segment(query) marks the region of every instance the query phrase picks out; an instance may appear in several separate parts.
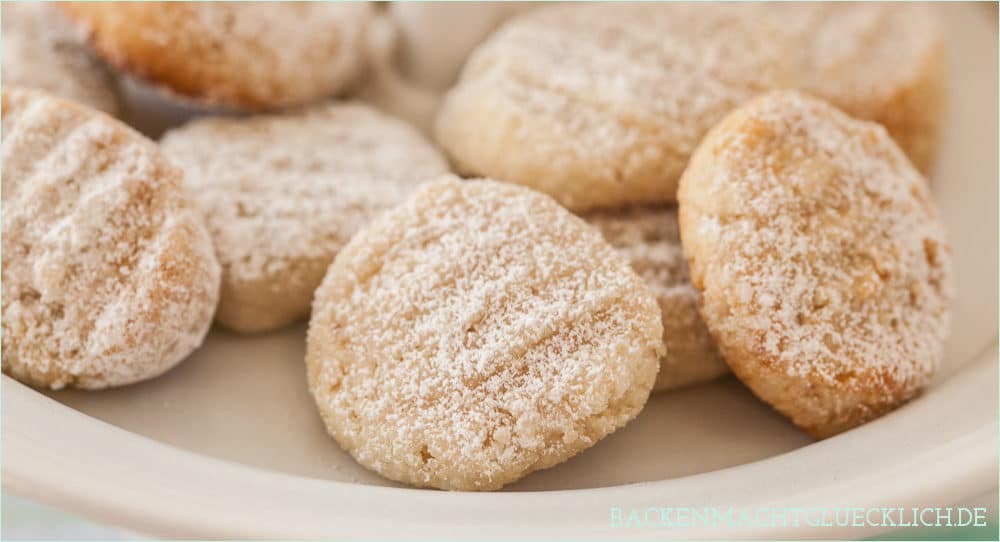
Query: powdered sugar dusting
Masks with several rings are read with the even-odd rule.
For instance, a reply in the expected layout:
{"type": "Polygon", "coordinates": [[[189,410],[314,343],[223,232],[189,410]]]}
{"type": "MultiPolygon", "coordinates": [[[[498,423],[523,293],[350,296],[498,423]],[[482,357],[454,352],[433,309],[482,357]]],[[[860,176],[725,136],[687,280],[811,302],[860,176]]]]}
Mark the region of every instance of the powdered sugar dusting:
{"type": "Polygon", "coordinates": [[[401,206],[381,217],[349,243],[336,259],[317,294],[310,326],[307,357],[311,388],[330,431],[361,463],[391,478],[418,485],[455,489],[491,489],[571,457],[634,417],[645,402],[656,373],[658,353],[662,350],[659,310],[639,278],[592,229],[547,198],[522,188],[488,181],[444,180],[428,184],[401,206]]]}
{"type": "MultiPolygon", "coordinates": [[[[301,297],[289,320],[307,314],[312,294],[336,253],[368,220],[404,199],[421,181],[447,173],[447,163],[439,153],[408,125],[360,104],[332,104],[280,115],[198,120],[169,132],[161,142],[165,153],[183,167],[189,185],[205,217],[223,268],[224,291],[220,316],[226,314],[227,290],[253,284],[254,294],[264,296],[269,287],[277,291],[296,290],[301,297]]],[[[274,306],[263,306],[261,310],[273,310],[274,306]]]]}
{"type": "Polygon", "coordinates": [[[681,246],[676,208],[671,206],[637,206],[624,209],[595,211],[586,215],[585,219],[600,230],[604,237],[632,266],[655,296],[661,309],[664,331],[663,338],[667,351],[661,358],[661,365],[654,390],[671,389],[714,378],[727,373],[728,369],[721,357],[698,311],[698,293],[690,282],[687,264],[681,246]]]}
{"type": "Polygon", "coordinates": [[[921,115],[934,115],[929,99],[924,110],[906,110],[906,104],[892,104],[902,90],[915,86],[941,42],[926,7],[899,5],[804,3],[778,4],[737,3],[559,5],[536,10],[511,20],[470,56],[458,85],[448,94],[436,126],[439,140],[462,170],[531,186],[550,194],[575,211],[631,203],[673,202],[677,181],[692,151],[708,129],[733,108],[763,91],[794,87],[817,94],[859,116],[899,126],[899,136],[911,136],[906,130],[932,130],[918,121],[921,115]]]}
{"type": "Polygon", "coordinates": [[[950,258],[945,232],[924,181],[879,125],[853,120],[825,103],[794,92],[783,92],[760,98],[727,118],[705,139],[681,185],[683,237],[696,284],[703,288],[705,316],[730,364],[746,365],[741,376],[766,369],[811,385],[799,398],[805,403],[831,389],[838,402],[812,430],[829,434],[825,423],[840,424],[862,403],[865,419],[908,397],[926,383],[939,361],[949,322],[950,258]]]}
{"type": "Polygon", "coordinates": [[[180,173],[165,161],[151,142],[111,118],[43,94],[22,90],[5,90],[3,96],[3,370],[31,384],[59,388],[68,384],[89,389],[124,384],[155,376],[177,363],[201,343],[210,324],[218,293],[219,268],[203,225],[179,186],[180,173]]]}

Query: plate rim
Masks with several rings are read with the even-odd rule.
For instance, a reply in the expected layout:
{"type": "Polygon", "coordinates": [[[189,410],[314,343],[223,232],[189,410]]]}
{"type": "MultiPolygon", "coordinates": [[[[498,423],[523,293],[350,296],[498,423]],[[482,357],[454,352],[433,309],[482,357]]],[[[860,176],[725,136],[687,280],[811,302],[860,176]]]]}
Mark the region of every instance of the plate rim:
{"type": "MultiPolygon", "coordinates": [[[[923,397],[878,420],[844,434],[785,453],[733,467],[666,480],[588,489],[484,493],[478,494],[362,485],[299,476],[231,462],[171,446],[120,428],[66,406],[3,375],[0,385],[3,407],[0,471],[2,489],[136,532],[171,538],[302,538],[372,536],[495,538],[529,534],[534,538],[585,537],[726,538],[772,537],[839,538],[870,536],[886,529],[815,530],[719,529],[616,531],[596,526],[591,517],[570,524],[563,516],[601,508],[614,501],[621,504],[666,501],[698,493],[698,487],[724,488],[729,503],[831,503],[848,495],[864,495],[866,502],[847,503],[860,505],[891,501],[900,505],[928,503],[948,504],[997,490],[998,472],[997,335],[965,363],[945,376],[923,397]],[[903,448],[917,439],[922,446],[895,462],[875,458],[871,464],[843,460],[801,486],[779,480],[767,485],[759,477],[778,471],[794,478],[808,476],[816,464],[885,439],[884,432],[900,436],[894,447],[903,448]],[[172,469],[187,470],[184,480],[201,484],[205,495],[187,493],[171,476],[172,469]],[[952,425],[933,426],[956,414],[972,414],[952,425]],[[378,506],[398,514],[398,523],[376,514],[378,506]],[[935,444],[932,434],[936,428],[951,434],[935,444]],[[116,457],[102,456],[101,450],[119,445],[116,457]],[[511,521],[514,501],[523,525],[511,521]],[[905,434],[907,427],[923,434],[905,434]]],[[[995,36],[995,9],[990,32],[995,36]]]]}
{"type": "MultiPolygon", "coordinates": [[[[843,506],[942,505],[991,491],[997,484],[998,413],[996,407],[998,343],[995,337],[989,346],[917,401],[855,430],[786,453],[737,466],[671,479],[589,489],[474,493],[377,486],[304,477],[231,462],[179,448],[121,429],[66,406],[4,375],[2,380],[3,410],[19,412],[3,419],[2,489],[137,532],[169,537],[226,538],[323,538],[343,536],[512,536],[543,533],[547,536],[628,536],[665,538],[740,538],[774,535],[777,531],[749,526],[622,530],[610,527],[607,517],[609,502],[628,510],[671,502],[690,494],[689,506],[710,506],[709,495],[714,490],[726,491],[725,506],[831,506],[845,495],[858,495],[858,484],[869,484],[861,502],[844,502],[843,506]],[[875,448],[886,432],[894,432],[912,454],[895,461],[837,461],[805,486],[770,479],[779,471],[794,478],[808,476],[821,460],[856,455],[859,449],[875,448]],[[604,518],[576,517],[571,525],[565,518],[604,510],[604,518]],[[907,476],[887,476],[873,471],[876,467],[907,476]],[[77,446],[73,455],[63,452],[82,442],[101,444],[77,446]],[[949,418],[959,419],[958,424],[942,425],[949,418]],[[63,430],[57,433],[45,430],[55,425],[63,430]],[[938,431],[920,431],[929,424],[938,431]]],[[[804,527],[780,529],[781,537],[832,535],[866,536],[886,530],[875,527],[820,532],[804,527]]]]}

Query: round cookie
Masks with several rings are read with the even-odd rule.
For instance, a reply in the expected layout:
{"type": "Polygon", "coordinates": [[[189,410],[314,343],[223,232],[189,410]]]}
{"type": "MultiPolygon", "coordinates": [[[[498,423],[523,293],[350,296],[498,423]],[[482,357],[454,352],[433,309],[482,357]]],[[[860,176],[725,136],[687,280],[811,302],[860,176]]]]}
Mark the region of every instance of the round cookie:
{"type": "Polygon", "coordinates": [[[447,95],[436,119],[435,135],[458,171],[523,184],[547,193],[574,211],[639,203],[675,202],[677,182],[691,154],[705,133],[730,110],[764,91],[795,87],[819,95],[856,116],[883,123],[919,167],[926,170],[931,162],[942,105],[943,46],[930,6],[841,3],[765,4],[578,4],[547,7],[511,19],[471,55],[456,86],[447,95]]]}
{"type": "Polygon", "coordinates": [[[84,37],[74,30],[61,13],[50,4],[37,2],[2,2],[2,79],[4,86],[30,87],[46,91],[116,116],[120,114],[120,100],[115,78],[85,42],[84,37]]]}
{"type": "Polygon", "coordinates": [[[177,94],[213,105],[236,108],[265,109],[299,105],[342,92],[359,76],[363,62],[363,32],[372,12],[369,3],[309,2],[286,3],[216,2],[67,2],[61,7],[87,29],[96,48],[113,64],[135,75],[166,87],[177,94]]]}
{"type": "Polygon", "coordinates": [[[676,208],[663,206],[637,206],[618,210],[603,210],[587,214],[584,219],[599,230],[607,241],[627,260],[653,293],[661,309],[666,353],[660,358],[660,368],[653,391],[669,390],[714,379],[728,373],[728,368],[721,356],[698,311],[698,293],[690,283],[688,268],[681,246],[676,208]]]}
{"type": "Polygon", "coordinates": [[[160,144],[165,154],[185,169],[186,181],[203,213],[223,269],[221,298],[216,318],[220,324],[239,332],[258,332],[277,329],[308,315],[312,296],[338,250],[372,217],[402,201],[419,182],[447,173],[446,160],[409,125],[360,104],[330,104],[284,114],[237,118],[211,118],[196,120],[167,133],[160,144]]]}
{"type": "Polygon", "coordinates": [[[465,182],[449,178],[425,184],[405,203],[381,216],[340,251],[316,294],[307,342],[308,382],[329,432],[359,463],[391,479],[415,485],[457,490],[494,490],[531,472],[561,463],[625,424],[643,408],[655,379],[662,346],[659,307],[641,280],[595,230],[546,196],[515,185],[482,180],[465,182]]]}
{"type": "Polygon", "coordinates": [[[66,386],[93,389],[126,384],[157,376],[179,362],[200,345],[210,326],[218,295],[220,269],[202,221],[181,186],[181,172],[162,157],[155,144],[106,115],[37,91],[4,89],[2,99],[3,220],[2,371],[28,384],[56,389],[66,386]]]}
{"type": "Polygon", "coordinates": [[[790,90],[766,95],[731,113],[705,137],[680,182],[680,226],[693,284],[702,292],[702,315],[732,371],[756,394],[813,436],[828,437],[884,414],[916,395],[926,385],[940,360],[949,325],[950,251],[943,226],[925,181],[880,125],[853,119],[824,102],[790,90]]]}

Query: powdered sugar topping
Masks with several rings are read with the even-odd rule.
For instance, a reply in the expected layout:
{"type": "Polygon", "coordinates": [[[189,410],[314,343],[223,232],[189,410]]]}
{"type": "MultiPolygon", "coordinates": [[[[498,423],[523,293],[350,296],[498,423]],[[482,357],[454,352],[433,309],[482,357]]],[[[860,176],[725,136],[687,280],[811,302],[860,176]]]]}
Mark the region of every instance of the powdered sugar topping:
{"type": "Polygon", "coordinates": [[[200,120],[167,133],[162,142],[165,153],[185,169],[185,178],[203,212],[226,274],[238,281],[250,281],[287,274],[302,260],[331,260],[343,244],[370,219],[405,198],[419,182],[447,172],[447,164],[437,151],[409,126],[358,103],[320,106],[294,113],[246,118],[200,120]]]}
{"type": "Polygon", "coordinates": [[[487,181],[461,182],[450,180],[429,184],[406,203],[381,218],[351,242],[338,257],[317,294],[310,330],[308,358],[313,392],[333,434],[360,462],[390,477],[421,485],[473,489],[495,488],[530,471],[562,461],[624,423],[639,411],[654,380],[661,331],[657,306],[636,275],[592,229],[547,198],[522,188],[487,181]]]}
{"type": "Polygon", "coordinates": [[[218,294],[219,269],[203,225],[179,186],[179,172],[165,161],[151,142],[110,118],[40,93],[5,89],[3,99],[3,277],[4,370],[31,383],[58,388],[68,384],[90,388],[124,384],[156,375],[172,366],[200,344],[207,331],[218,294]]]}
{"type": "Polygon", "coordinates": [[[691,213],[695,233],[685,237],[695,255],[697,280],[704,289],[705,308],[717,337],[728,349],[755,353],[793,377],[814,379],[827,385],[892,390],[922,386],[937,365],[948,328],[950,257],[944,230],[925,182],[880,126],[851,119],[823,102],[792,92],[769,94],[737,112],[716,128],[692,162],[692,175],[682,181],[682,213],[691,213]]]}

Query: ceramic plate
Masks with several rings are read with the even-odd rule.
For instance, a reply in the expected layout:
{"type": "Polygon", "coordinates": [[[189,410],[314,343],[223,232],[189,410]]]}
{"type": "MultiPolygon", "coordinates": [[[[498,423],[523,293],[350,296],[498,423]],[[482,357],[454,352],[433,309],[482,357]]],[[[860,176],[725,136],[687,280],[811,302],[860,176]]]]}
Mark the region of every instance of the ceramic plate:
{"type": "Polygon", "coordinates": [[[731,379],[654,396],[635,422],[563,465],[531,475],[498,493],[478,494],[409,489],[387,481],[360,467],[327,436],[307,392],[303,359],[305,326],[251,339],[213,329],[204,347],[167,375],[146,383],[98,393],[67,391],[41,393],[2,377],[3,488],[119,526],[161,537],[305,538],[374,534],[381,536],[590,536],[709,537],[762,536],[855,537],[873,534],[874,528],[852,530],[789,528],[777,532],[745,525],[665,530],[654,527],[623,529],[613,527],[613,511],[669,506],[874,506],[947,505],[992,491],[997,482],[997,16],[982,6],[954,5],[944,8],[950,48],[950,103],[941,151],[931,182],[952,235],[958,289],[953,331],[942,371],[925,395],[882,419],[823,442],[812,441],[731,379]]]}

